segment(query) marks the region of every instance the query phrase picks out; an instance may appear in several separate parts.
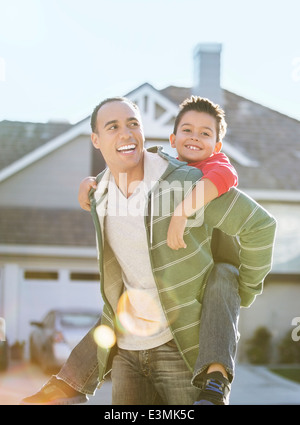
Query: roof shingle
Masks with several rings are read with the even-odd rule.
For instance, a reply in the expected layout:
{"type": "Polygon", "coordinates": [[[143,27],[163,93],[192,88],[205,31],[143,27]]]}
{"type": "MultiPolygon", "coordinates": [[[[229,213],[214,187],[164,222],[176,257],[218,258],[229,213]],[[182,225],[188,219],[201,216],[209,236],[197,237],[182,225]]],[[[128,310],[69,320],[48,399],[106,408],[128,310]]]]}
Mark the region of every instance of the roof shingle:
{"type": "MultiPolygon", "coordinates": [[[[239,186],[244,189],[281,190],[300,190],[300,176],[299,172],[300,164],[300,146],[300,121],[289,117],[278,112],[228,91],[223,89],[224,109],[228,126],[228,130],[224,140],[249,158],[257,162],[259,166],[242,166],[234,160],[230,160],[236,168],[239,176],[239,186]]],[[[169,86],[159,92],[177,105],[191,95],[191,89],[181,87],[169,86]]]]}
{"type": "Polygon", "coordinates": [[[73,126],[70,123],[58,122],[38,123],[10,121],[5,120],[0,122],[0,170],[8,166],[49,141],[68,130],[73,126]]]}
{"type": "Polygon", "coordinates": [[[95,233],[91,215],[83,210],[65,210],[22,208],[4,208],[2,207],[0,211],[0,244],[21,245],[73,246],[80,247],[95,247],[95,233]]]}

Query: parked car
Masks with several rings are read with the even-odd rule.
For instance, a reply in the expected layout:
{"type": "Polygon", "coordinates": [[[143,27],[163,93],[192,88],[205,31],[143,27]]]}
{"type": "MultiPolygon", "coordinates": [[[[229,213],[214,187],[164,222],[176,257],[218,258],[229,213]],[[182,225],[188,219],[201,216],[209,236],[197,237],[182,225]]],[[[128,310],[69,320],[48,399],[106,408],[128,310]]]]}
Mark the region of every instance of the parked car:
{"type": "Polygon", "coordinates": [[[49,311],[41,322],[34,321],[29,323],[36,328],[31,332],[29,340],[30,360],[40,365],[44,372],[51,372],[60,368],[66,360],[72,350],[88,331],[99,320],[101,313],[93,310],[80,310],[76,309],[72,310],[60,309],[49,311]]]}

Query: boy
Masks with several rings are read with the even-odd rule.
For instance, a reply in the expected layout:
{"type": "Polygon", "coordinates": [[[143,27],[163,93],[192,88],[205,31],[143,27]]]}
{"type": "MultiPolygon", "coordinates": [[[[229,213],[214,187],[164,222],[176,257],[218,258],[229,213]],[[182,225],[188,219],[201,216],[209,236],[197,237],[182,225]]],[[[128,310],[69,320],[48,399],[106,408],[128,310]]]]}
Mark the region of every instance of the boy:
{"type": "Polygon", "coordinates": [[[221,153],[222,141],[225,135],[227,126],[224,116],[224,112],[219,106],[204,98],[192,96],[184,101],[180,106],[180,111],[177,116],[175,121],[174,130],[170,137],[171,146],[177,149],[179,160],[188,162],[188,165],[199,168],[203,172],[202,182],[203,199],[197,196],[198,184],[193,191],[175,210],[169,226],[167,242],[170,248],[174,249],[185,248],[186,246],[183,239],[183,233],[186,226],[187,218],[192,215],[198,210],[212,200],[226,192],[233,186],[237,186],[238,180],[236,171],[229,161],[225,154],[221,153]]]}
{"type": "MultiPolygon", "coordinates": [[[[219,106],[204,98],[192,96],[181,103],[174,126],[174,130],[170,137],[171,146],[177,150],[179,160],[187,162],[191,166],[198,168],[202,171],[203,175],[201,180],[203,196],[197,196],[198,187],[201,183],[197,184],[193,191],[176,208],[170,222],[167,238],[168,246],[173,249],[187,248],[183,237],[188,218],[205,205],[238,184],[238,177],[236,171],[225,154],[221,153],[222,141],[226,133],[227,126],[224,112],[219,106]]],[[[196,404],[226,404],[226,397],[220,392],[230,391],[230,383],[233,378],[233,364],[231,367],[213,362],[206,369],[206,382],[200,399],[196,404]],[[217,386],[212,385],[210,377],[216,378],[215,382],[217,386]],[[222,391],[217,390],[221,385],[222,391]],[[222,373],[216,375],[212,372],[222,373]]],[[[236,300],[232,305],[234,310],[232,320],[237,331],[238,316],[239,312],[236,300]]],[[[194,384],[201,379],[201,370],[195,369],[194,384]]],[[[226,296],[232,301],[238,294],[231,289],[232,294],[226,296]]],[[[204,297],[204,305],[208,302],[209,295],[210,287],[204,297]]],[[[199,357],[195,365],[202,364],[199,357]]],[[[237,333],[234,340],[235,345],[238,338],[237,333]]],[[[212,342],[218,344],[216,336],[212,342]]],[[[202,340],[200,328],[200,341],[202,340]]],[[[218,326],[222,325],[221,321],[218,326]]]]}

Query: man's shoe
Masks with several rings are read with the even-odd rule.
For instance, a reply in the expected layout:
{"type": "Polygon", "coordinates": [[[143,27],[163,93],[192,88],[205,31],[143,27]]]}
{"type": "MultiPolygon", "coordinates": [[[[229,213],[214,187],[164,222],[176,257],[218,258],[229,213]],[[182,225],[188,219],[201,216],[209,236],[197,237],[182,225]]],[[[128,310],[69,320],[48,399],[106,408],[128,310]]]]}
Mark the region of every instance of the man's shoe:
{"type": "Polygon", "coordinates": [[[224,377],[221,372],[211,372],[204,377],[204,384],[198,401],[195,402],[194,405],[229,405],[229,397],[231,386],[229,380],[224,377]]]}
{"type": "Polygon", "coordinates": [[[77,391],[71,387],[63,381],[53,376],[37,393],[29,397],[24,398],[20,403],[20,405],[68,405],[84,403],[88,401],[88,397],[84,394],[77,391]]]}

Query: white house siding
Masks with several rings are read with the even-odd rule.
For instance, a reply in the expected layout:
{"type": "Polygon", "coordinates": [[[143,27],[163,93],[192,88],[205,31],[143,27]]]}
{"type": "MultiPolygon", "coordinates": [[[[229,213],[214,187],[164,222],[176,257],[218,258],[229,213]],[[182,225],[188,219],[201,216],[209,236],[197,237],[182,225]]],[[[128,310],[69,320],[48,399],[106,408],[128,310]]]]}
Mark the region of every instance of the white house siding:
{"type": "Polygon", "coordinates": [[[293,331],[292,320],[297,317],[300,317],[300,277],[298,282],[291,281],[288,276],[284,275],[281,280],[275,282],[271,282],[265,285],[263,294],[259,296],[250,308],[242,308],[240,316],[239,329],[241,336],[239,346],[238,357],[240,361],[248,361],[245,353],[246,347],[245,342],[252,337],[257,328],[261,327],[265,327],[272,333],[272,360],[275,362],[278,357],[277,345],[282,338],[289,332],[293,331]]]}
{"type": "Polygon", "coordinates": [[[273,361],[276,361],[278,354],[276,347],[281,338],[285,336],[287,332],[292,331],[292,320],[296,317],[300,317],[300,204],[293,203],[260,202],[266,209],[276,217],[278,223],[275,243],[273,267],[265,285],[262,295],[258,296],[252,306],[246,309],[241,309],[239,328],[241,334],[241,338],[239,346],[239,360],[246,361],[245,351],[246,347],[245,343],[247,339],[251,338],[258,327],[265,327],[272,333],[273,355],[273,361]]]}
{"type": "Polygon", "coordinates": [[[77,199],[78,189],[80,181],[91,173],[91,166],[92,144],[88,136],[82,136],[73,140],[47,155],[16,174],[3,181],[0,186],[0,206],[8,206],[41,208],[80,209],[77,199]]]}
{"type": "MultiPolygon", "coordinates": [[[[261,204],[272,214],[276,217],[278,223],[277,230],[274,254],[274,263],[273,270],[277,272],[286,273],[295,273],[299,274],[299,280],[300,278],[300,203],[277,203],[265,202],[261,204]]],[[[300,307],[300,300],[299,302],[299,309],[300,307]]]]}

